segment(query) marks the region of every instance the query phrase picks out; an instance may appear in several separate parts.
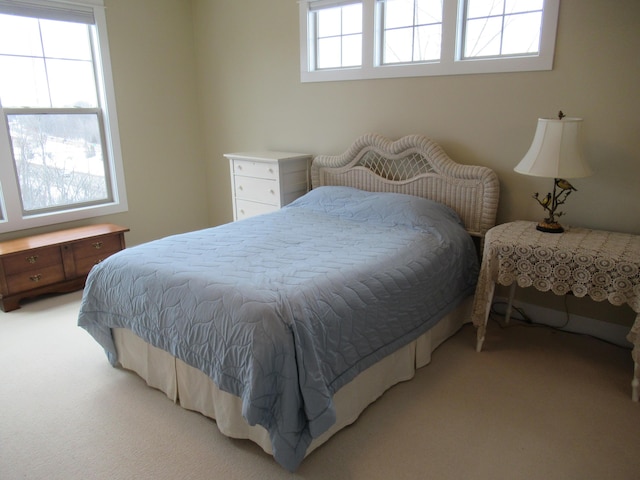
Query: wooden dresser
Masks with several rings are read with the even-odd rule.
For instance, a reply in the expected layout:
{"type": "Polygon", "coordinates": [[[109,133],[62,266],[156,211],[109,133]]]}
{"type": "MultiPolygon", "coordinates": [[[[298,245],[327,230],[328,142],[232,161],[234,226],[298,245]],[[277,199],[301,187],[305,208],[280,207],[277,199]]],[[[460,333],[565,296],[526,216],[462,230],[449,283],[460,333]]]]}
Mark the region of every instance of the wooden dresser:
{"type": "Polygon", "coordinates": [[[83,288],[88,274],[92,267],[109,256],[125,248],[124,233],[130,229],[111,224],[99,224],[21,238],[0,243],[0,308],[6,312],[19,308],[19,303],[22,299],[49,293],[66,293],[83,288]]]}

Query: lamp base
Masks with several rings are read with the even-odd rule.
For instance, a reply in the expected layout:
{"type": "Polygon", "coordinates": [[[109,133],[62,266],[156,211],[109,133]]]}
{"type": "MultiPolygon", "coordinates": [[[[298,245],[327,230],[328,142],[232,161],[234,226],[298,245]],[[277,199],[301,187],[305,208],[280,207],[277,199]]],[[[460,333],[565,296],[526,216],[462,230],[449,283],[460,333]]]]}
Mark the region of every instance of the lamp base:
{"type": "Polygon", "coordinates": [[[549,223],[545,221],[540,221],[536,227],[537,230],[548,233],[560,233],[564,232],[564,229],[559,223],[555,222],[549,223]]]}

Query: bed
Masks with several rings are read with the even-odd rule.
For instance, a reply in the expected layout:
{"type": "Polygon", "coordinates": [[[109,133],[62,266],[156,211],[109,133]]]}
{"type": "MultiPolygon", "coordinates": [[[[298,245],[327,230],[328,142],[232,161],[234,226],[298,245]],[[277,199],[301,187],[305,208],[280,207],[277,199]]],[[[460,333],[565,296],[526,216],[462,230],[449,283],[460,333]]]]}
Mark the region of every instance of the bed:
{"type": "Polygon", "coordinates": [[[278,211],[217,227],[172,236],[124,250],[92,268],[85,287],[78,322],[103,347],[111,364],[133,371],[183,407],[213,418],[224,435],[254,441],[288,471],[295,471],[306,456],[342,428],[354,422],[362,411],[394,384],[412,378],[416,369],[429,363],[432,351],[470,320],[470,309],[478,272],[478,242],[494,224],[498,200],[498,179],[490,168],[455,164],[435,142],[416,134],[393,141],[377,134],[362,135],[343,155],[316,155],[310,168],[312,191],[278,211]]]}

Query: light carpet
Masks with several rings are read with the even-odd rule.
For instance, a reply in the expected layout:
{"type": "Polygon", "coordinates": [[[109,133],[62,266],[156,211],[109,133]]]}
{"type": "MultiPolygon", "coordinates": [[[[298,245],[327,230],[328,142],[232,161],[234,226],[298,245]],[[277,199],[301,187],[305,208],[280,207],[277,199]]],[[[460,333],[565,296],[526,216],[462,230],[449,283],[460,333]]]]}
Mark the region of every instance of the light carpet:
{"type": "Polygon", "coordinates": [[[629,350],[587,337],[518,325],[503,329],[491,322],[483,353],[475,353],[475,329],[468,325],[435,352],[431,364],[419,370],[413,380],[395,386],[363,413],[359,419],[309,456],[295,474],[289,474],[251,442],[226,438],[219,433],[214,421],[177,406],[162,393],[148,387],[134,373],[112,368],[98,344],[76,324],[81,292],[30,301],[19,310],[0,314],[0,479],[393,479],[538,480],[640,479],[640,404],[630,401],[630,383],[633,365],[629,350]]]}

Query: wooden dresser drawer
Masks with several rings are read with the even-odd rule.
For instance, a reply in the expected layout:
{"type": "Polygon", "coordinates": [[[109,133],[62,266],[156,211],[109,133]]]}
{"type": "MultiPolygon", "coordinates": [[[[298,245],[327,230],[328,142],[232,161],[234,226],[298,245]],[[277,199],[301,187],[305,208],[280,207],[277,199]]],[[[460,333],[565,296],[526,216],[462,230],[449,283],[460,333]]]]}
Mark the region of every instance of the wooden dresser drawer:
{"type": "Polygon", "coordinates": [[[7,256],[2,259],[5,275],[9,276],[28,271],[33,271],[54,265],[59,265],[62,263],[60,249],[58,246],[53,246],[30,250],[7,256]]]}
{"type": "Polygon", "coordinates": [[[115,253],[118,251],[104,251],[97,255],[93,256],[89,256],[77,259],[75,263],[76,265],[76,275],[87,275],[92,267],[96,265],[115,253]]]}
{"type": "Polygon", "coordinates": [[[106,236],[75,243],[71,246],[75,264],[75,275],[87,275],[93,266],[101,262],[108,257],[122,249],[120,235],[106,236]]]}
{"type": "Polygon", "coordinates": [[[56,283],[65,280],[65,276],[64,269],[61,263],[60,264],[47,266],[7,276],[8,295],[27,291],[56,283]]]}
{"type": "Polygon", "coordinates": [[[114,235],[112,236],[105,236],[93,239],[83,241],[72,244],[73,254],[76,261],[87,257],[99,259],[107,256],[121,250],[121,242],[120,235],[114,235]]]}

